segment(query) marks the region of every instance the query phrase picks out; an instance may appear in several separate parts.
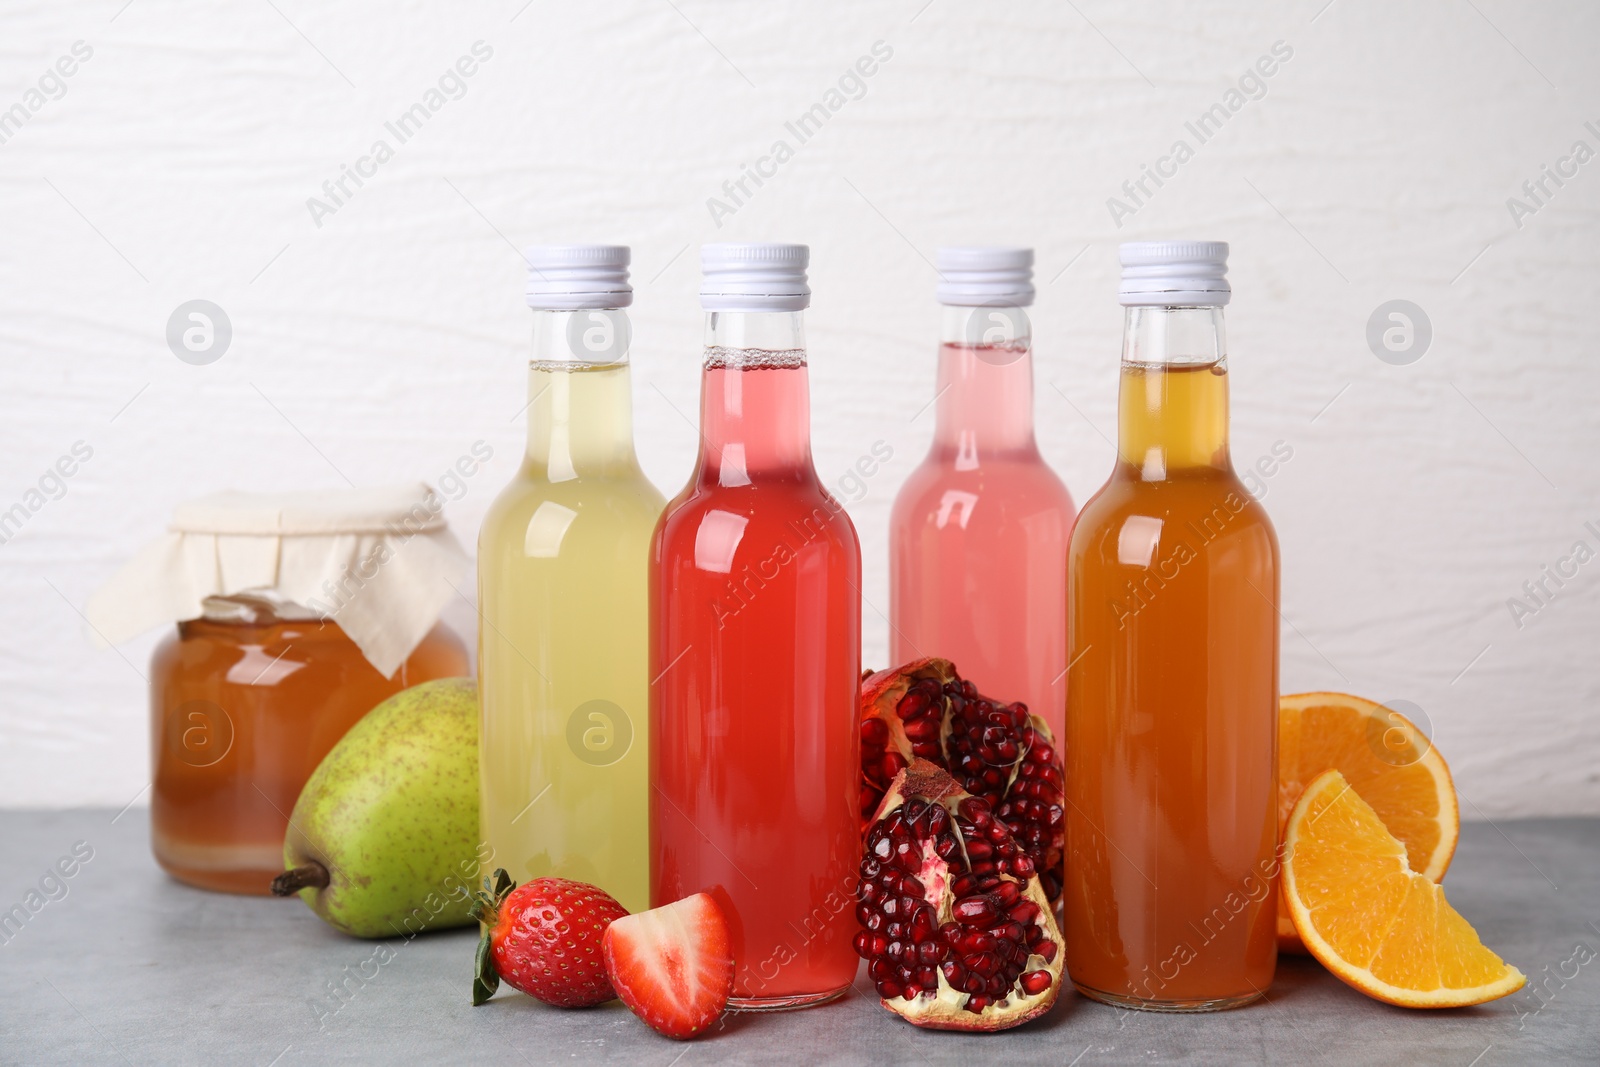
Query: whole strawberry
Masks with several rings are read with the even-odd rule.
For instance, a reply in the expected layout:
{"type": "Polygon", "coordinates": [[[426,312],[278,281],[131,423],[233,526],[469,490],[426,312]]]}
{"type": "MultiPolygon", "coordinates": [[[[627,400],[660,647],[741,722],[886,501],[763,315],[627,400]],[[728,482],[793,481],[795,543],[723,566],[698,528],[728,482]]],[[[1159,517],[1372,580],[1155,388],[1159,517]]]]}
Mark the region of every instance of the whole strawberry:
{"type": "Polygon", "coordinates": [[[617,995],[606,973],[602,950],[602,936],[613,921],[629,914],[613,897],[594,886],[562,878],[536,878],[518,888],[503,868],[484,880],[484,893],[477,894],[473,913],[482,925],[473,990],[473,1005],[483,1004],[493,995],[502,979],[510,986],[553,1006],[590,1007],[615,999],[617,995]]]}

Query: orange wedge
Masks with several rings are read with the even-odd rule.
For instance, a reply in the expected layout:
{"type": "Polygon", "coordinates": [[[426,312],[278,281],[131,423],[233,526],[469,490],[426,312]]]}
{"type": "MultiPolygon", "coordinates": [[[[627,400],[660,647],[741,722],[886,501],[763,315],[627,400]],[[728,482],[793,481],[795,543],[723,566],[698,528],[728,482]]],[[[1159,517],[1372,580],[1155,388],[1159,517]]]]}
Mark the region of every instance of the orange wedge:
{"type": "Polygon", "coordinates": [[[1483,945],[1473,928],[1450,906],[1437,883],[1410,868],[1406,846],[1389,831],[1375,810],[1336,769],[1319,775],[1306,787],[1289,818],[1285,837],[1284,896],[1297,934],[1312,954],[1342,981],[1377,999],[1403,1007],[1436,1008],[1475,1005],[1507,995],[1523,987],[1526,977],[1483,945]]]}
{"type": "MultiPolygon", "coordinates": [[[[1327,770],[1338,770],[1405,847],[1410,868],[1436,882],[1442,879],[1454,852],[1459,832],[1459,816],[1454,787],[1447,765],[1424,733],[1397,711],[1356,696],[1328,691],[1282,696],[1279,704],[1279,814],[1281,831],[1306,784],[1327,770]]],[[[1280,951],[1305,952],[1282,901],[1278,913],[1278,936],[1280,951]]]]}

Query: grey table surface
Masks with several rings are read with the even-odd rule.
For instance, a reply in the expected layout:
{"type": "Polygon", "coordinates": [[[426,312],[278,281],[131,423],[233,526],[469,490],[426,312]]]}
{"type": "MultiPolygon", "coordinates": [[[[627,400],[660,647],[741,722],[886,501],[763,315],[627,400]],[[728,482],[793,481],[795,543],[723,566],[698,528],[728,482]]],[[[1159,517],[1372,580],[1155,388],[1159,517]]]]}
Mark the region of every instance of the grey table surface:
{"type": "Polygon", "coordinates": [[[676,1044],[651,1032],[621,1005],[562,1012],[509,990],[474,1010],[469,993],[475,932],[464,930],[375,943],[346,938],[325,926],[298,902],[203,893],[167,879],[149,856],[146,813],[131,811],[0,812],[0,912],[32,901],[37,909],[19,929],[0,928],[0,1061],[7,1064],[350,1063],[516,1063],[624,1062],[642,1067],[720,1063],[1165,1063],[1433,1063],[1473,1067],[1510,1063],[1600,1063],[1600,820],[1538,820],[1467,824],[1446,885],[1448,896],[1490,945],[1530,976],[1525,991],[1489,1006],[1442,1012],[1411,1012],[1369,1000],[1304,958],[1285,958],[1266,1001],[1228,1013],[1192,1017],[1121,1011],[1067,993],[1047,1018],[999,1036],[920,1032],[885,1013],[859,977],[853,995],[830,1005],[789,1014],[732,1016],[699,1042],[676,1044]],[[93,854],[68,880],[47,877],[75,847],[93,854]]]}

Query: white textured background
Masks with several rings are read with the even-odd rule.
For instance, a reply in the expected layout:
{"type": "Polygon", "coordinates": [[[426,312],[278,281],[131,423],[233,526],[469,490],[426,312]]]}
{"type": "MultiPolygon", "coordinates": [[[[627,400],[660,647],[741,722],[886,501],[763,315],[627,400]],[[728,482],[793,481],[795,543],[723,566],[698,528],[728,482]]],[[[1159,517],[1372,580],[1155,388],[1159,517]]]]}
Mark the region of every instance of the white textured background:
{"type": "Polygon", "coordinates": [[[670,496],[691,469],[698,370],[697,244],[712,239],[797,239],[813,246],[811,337],[817,467],[832,482],[879,438],[895,455],[852,509],[867,553],[866,661],[885,659],[886,519],[894,491],[928,443],[936,320],[930,259],[939,243],[1016,242],[1038,247],[1038,416],[1041,444],[1081,504],[1109,472],[1121,314],[1115,302],[1116,240],[1173,235],[1231,241],[1235,460],[1243,467],[1282,440],[1294,456],[1266,485],[1285,556],[1284,689],[1338,688],[1419,705],[1456,773],[1465,816],[1600,812],[1599,559],[1518,627],[1506,602],[1581,539],[1600,550],[1600,419],[1595,317],[1600,161],[1590,162],[1519,228],[1505,202],[1581,139],[1600,150],[1600,7],[1584,3],[1309,1],[1277,4],[933,3],[376,3],[9,2],[0,18],[0,109],[12,106],[79,39],[94,56],[1,147],[0,511],[81,439],[94,456],[0,551],[0,806],[127,805],[147,782],[144,668],[154,637],[96,653],[76,609],[186,496],[212,490],[434,480],[481,438],[496,452],[448,512],[464,542],[519,456],[528,319],[517,247],[540,240],[618,240],[635,248],[636,423],[646,470],[670,496]],[[705,201],[759,156],[880,39],[894,56],[743,208],[717,228],[705,201]],[[315,226],[305,200],[354,162],[479,39],[494,57],[339,211],[315,226]],[[163,340],[167,316],[191,298],[215,300],[232,318],[232,347],[208,367],[180,363],[163,340]],[[1418,302],[1433,322],[1433,346],[1409,367],[1380,363],[1364,340],[1368,315],[1393,297],[1418,302]],[[1279,40],[1294,50],[1266,88],[1202,146],[1184,128],[1279,40]],[[1119,230],[1105,201],[1182,136],[1194,158],[1119,230]]]}

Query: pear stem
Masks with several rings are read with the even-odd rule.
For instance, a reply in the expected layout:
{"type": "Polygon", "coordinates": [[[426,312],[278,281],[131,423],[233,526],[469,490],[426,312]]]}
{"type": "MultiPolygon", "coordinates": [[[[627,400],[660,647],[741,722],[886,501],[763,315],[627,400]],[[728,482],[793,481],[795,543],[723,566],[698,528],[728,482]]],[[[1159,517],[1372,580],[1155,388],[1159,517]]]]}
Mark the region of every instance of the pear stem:
{"type": "Polygon", "coordinates": [[[273,895],[281,897],[291,896],[305,888],[326,888],[330,880],[328,869],[322,864],[312,861],[302,865],[286,870],[272,881],[270,889],[273,895]]]}

